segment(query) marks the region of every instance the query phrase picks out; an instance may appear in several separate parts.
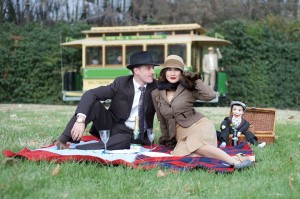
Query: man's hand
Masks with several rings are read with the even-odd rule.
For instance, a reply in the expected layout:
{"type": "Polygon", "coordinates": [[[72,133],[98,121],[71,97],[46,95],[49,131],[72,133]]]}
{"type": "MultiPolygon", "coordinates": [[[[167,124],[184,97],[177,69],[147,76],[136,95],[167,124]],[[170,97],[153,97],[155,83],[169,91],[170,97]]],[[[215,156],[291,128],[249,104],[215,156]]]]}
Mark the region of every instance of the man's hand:
{"type": "Polygon", "coordinates": [[[75,122],[73,127],[71,131],[72,139],[75,141],[80,141],[84,133],[85,127],[85,123],[81,123],[75,122]]]}
{"type": "Polygon", "coordinates": [[[240,137],[241,133],[242,132],[238,132],[237,135],[237,137],[240,137]]]}

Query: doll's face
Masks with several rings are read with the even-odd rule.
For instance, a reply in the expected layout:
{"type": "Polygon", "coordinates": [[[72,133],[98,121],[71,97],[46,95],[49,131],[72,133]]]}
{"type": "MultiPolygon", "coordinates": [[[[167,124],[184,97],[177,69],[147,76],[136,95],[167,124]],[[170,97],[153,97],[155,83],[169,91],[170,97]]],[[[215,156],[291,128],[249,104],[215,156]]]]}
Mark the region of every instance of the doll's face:
{"type": "Polygon", "coordinates": [[[232,113],[234,117],[241,117],[244,113],[244,111],[242,107],[243,106],[233,105],[232,109],[232,113]]]}

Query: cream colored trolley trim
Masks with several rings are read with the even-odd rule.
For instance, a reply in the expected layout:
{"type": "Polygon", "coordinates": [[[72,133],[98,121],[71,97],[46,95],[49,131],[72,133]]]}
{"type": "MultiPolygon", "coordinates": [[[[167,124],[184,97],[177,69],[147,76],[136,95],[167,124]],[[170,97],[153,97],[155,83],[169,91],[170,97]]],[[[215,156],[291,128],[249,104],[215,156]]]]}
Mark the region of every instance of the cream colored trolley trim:
{"type": "Polygon", "coordinates": [[[84,44],[82,47],[82,67],[85,68],[86,66],[86,47],[84,44]]]}
{"type": "Polygon", "coordinates": [[[187,61],[186,65],[188,66],[191,66],[191,42],[187,43],[186,44],[186,54],[187,58],[186,63],[187,61]]]}

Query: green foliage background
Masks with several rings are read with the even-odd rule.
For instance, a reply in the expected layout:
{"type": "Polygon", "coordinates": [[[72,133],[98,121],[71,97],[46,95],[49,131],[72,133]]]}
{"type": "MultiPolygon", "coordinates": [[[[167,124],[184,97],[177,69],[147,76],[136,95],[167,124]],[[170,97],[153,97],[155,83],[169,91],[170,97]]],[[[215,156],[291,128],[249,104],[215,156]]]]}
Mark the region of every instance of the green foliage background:
{"type": "Polygon", "coordinates": [[[232,45],[222,49],[224,51],[222,60],[220,60],[220,64],[224,66],[225,70],[228,74],[228,98],[231,100],[243,100],[248,106],[261,107],[292,108],[300,108],[300,85],[299,81],[300,69],[300,21],[286,22],[276,18],[270,17],[264,21],[257,22],[227,21],[212,30],[224,34],[225,38],[231,41],[232,45]]]}
{"type": "Polygon", "coordinates": [[[63,103],[61,91],[62,84],[61,75],[62,66],[67,67],[80,67],[81,57],[80,51],[73,49],[61,48],[60,43],[69,37],[80,38],[84,37],[80,30],[90,29],[87,24],[74,24],[70,25],[66,23],[58,23],[54,25],[46,26],[37,23],[27,24],[20,27],[10,23],[5,23],[0,25],[0,30],[1,34],[0,41],[0,102],[5,103],[31,103],[56,104],[63,103]],[[63,51],[63,59],[61,59],[61,51],[63,51]]]}
{"type": "MultiPolygon", "coordinates": [[[[260,22],[249,22],[236,20],[228,21],[218,25],[207,34],[213,35],[216,31],[232,42],[230,46],[222,48],[223,59],[219,61],[229,75],[228,86],[228,100],[243,100],[248,106],[265,107],[287,108],[300,109],[300,85],[299,81],[300,71],[300,21],[285,21],[279,18],[270,17],[260,22]]],[[[77,69],[81,64],[81,52],[75,49],[65,48],[60,48],[60,43],[67,38],[74,38],[78,39],[84,36],[80,31],[90,29],[89,25],[82,23],[73,24],[61,23],[45,26],[38,23],[34,23],[18,26],[8,23],[0,24],[0,103],[29,103],[62,104],[61,83],[61,66],[77,69]],[[61,51],[63,51],[63,59],[61,59],[61,51]]]]}

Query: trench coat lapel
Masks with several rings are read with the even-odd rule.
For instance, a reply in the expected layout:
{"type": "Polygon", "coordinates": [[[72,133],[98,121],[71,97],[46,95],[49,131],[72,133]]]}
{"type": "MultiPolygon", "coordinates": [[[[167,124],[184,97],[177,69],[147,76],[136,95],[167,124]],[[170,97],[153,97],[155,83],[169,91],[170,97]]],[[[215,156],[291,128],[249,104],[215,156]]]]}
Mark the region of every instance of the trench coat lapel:
{"type": "Polygon", "coordinates": [[[184,87],[179,84],[175,92],[172,100],[170,101],[173,101],[177,96],[183,92],[184,88],[184,87]]]}
{"type": "Polygon", "coordinates": [[[169,103],[168,98],[167,100],[166,90],[159,90],[160,95],[164,101],[167,101],[165,102],[169,103]]]}

